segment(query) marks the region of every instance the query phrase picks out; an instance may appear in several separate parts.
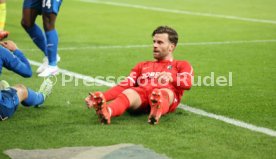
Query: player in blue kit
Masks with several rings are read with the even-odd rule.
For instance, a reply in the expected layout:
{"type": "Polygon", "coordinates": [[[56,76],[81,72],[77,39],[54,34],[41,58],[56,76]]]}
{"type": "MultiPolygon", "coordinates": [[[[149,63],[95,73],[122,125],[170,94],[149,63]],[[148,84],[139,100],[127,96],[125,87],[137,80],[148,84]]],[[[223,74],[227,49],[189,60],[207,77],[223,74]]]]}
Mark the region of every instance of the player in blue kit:
{"type": "Polygon", "coordinates": [[[29,35],[40,50],[42,50],[45,56],[43,59],[43,64],[38,68],[36,72],[37,72],[39,77],[45,77],[58,74],[58,68],[57,63],[60,59],[57,53],[58,43],[58,35],[55,26],[56,19],[62,2],[62,0],[24,0],[23,9],[23,15],[21,23],[23,27],[29,35]],[[38,15],[42,14],[44,33],[41,29],[35,22],[38,15]]]}
{"type": "Polygon", "coordinates": [[[17,47],[15,43],[11,41],[7,41],[3,42],[0,42],[0,75],[2,72],[2,67],[4,67],[22,76],[23,77],[31,77],[32,75],[32,70],[30,64],[24,55],[17,47]]]}
{"type": "MultiPolygon", "coordinates": [[[[8,118],[12,116],[16,110],[20,102],[25,106],[38,106],[44,103],[45,99],[51,92],[53,85],[51,79],[46,79],[42,84],[38,92],[33,91],[32,89],[28,88],[21,84],[16,85],[13,87],[9,87],[9,85],[5,80],[0,81],[0,121],[8,118]]],[[[16,44],[11,41],[7,41],[5,42],[1,42],[0,51],[0,75],[2,72],[2,66],[24,77],[31,77],[32,73],[30,65],[28,61],[25,57],[23,53],[17,49],[16,44]]]]}
{"type": "Polygon", "coordinates": [[[45,100],[47,96],[51,93],[52,87],[53,86],[52,82],[49,78],[45,80],[44,80],[38,92],[36,92],[29,88],[21,84],[18,84],[12,87],[9,87],[9,85],[6,81],[2,81],[0,82],[0,86],[2,89],[0,91],[0,121],[4,120],[11,117],[15,112],[20,102],[24,106],[28,107],[33,106],[39,106],[44,103],[45,100]]]}

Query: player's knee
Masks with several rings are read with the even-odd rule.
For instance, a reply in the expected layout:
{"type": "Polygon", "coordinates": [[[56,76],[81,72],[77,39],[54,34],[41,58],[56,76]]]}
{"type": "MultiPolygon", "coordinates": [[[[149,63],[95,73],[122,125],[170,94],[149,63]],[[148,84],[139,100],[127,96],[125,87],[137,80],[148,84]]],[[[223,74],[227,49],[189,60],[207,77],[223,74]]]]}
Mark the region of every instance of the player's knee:
{"type": "Polygon", "coordinates": [[[51,22],[46,21],[48,22],[43,22],[44,29],[47,33],[47,31],[51,31],[51,30],[55,29],[55,24],[51,22]]]}
{"type": "Polygon", "coordinates": [[[34,24],[23,19],[21,21],[21,25],[24,29],[28,29],[32,27],[34,24]]]}
{"type": "Polygon", "coordinates": [[[17,94],[20,102],[22,101],[28,97],[28,92],[27,87],[26,87],[22,84],[18,84],[13,87],[14,88],[17,90],[17,94]]]}
{"type": "Polygon", "coordinates": [[[44,13],[43,16],[43,26],[45,31],[49,31],[55,29],[55,27],[56,15],[53,13],[44,13]]]}
{"type": "Polygon", "coordinates": [[[126,96],[130,98],[134,98],[139,97],[139,95],[135,90],[131,89],[127,89],[122,92],[122,93],[126,95],[126,96]]]}
{"type": "Polygon", "coordinates": [[[19,91],[23,92],[27,90],[27,88],[22,84],[18,84],[13,87],[15,87],[17,91],[19,91]]]}
{"type": "Polygon", "coordinates": [[[132,89],[127,89],[123,91],[122,94],[123,94],[128,98],[130,105],[130,109],[133,109],[131,108],[135,109],[139,108],[141,104],[142,103],[141,98],[139,94],[139,93],[132,89]]]}

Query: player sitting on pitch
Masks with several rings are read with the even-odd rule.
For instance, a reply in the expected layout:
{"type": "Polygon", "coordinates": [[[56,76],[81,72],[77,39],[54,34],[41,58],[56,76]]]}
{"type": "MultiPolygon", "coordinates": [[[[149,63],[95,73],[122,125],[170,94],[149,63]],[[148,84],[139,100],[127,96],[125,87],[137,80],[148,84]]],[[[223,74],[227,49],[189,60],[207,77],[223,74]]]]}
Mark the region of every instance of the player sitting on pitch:
{"type": "Polygon", "coordinates": [[[156,61],[148,61],[139,63],[132,69],[130,74],[126,79],[116,86],[103,93],[99,92],[89,93],[89,97],[85,98],[86,103],[89,108],[94,108],[99,118],[100,122],[107,124],[111,123],[111,117],[120,116],[127,110],[138,112],[150,112],[148,119],[148,123],[153,124],[157,124],[161,116],[167,113],[175,111],[182,97],[184,90],[189,90],[192,85],[193,70],[190,64],[186,61],[173,60],[173,53],[176,47],[178,40],[178,33],[173,29],[166,26],[161,26],[152,32],[153,40],[153,56],[156,61]],[[106,102],[108,101],[112,101],[108,104],[106,102]]]}
{"type": "Polygon", "coordinates": [[[0,94],[0,121],[5,120],[11,117],[15,112],[19,104],[20,103],[25,106],[29,107],[30,106],[39,106],[43,104],[46,98],[51,92],[53,85],[52,81],[50,79],[46,79],[41,85],[39,90],[40,91],[36,92],[29,88],[21,84],[18,84],[12,87],[10,87],[8,83],[4,80],[0,81],[0,89],[1,87],[0,94]]]}
{"type": "MultiPolygon", "coordinates": [[[[25,106],[38,106],[44,103],[45,99],[51,92],[53,85],[51,79],[46,79],[42,84],[38,92],[33,91],[32,89],[28,88],[21,84],[15,85],[14,87],[10,87],[8,83],[4,80],[0,81],[0,121],[9,118],[13,115],[17,108],[20,102],[25,106]]],[[[31,67],[28,61],[25,57],[23,53],[17,49],[16,44],[11,41],[0,42],[0,75],[2,72],[2,66],[24,77],[32,77],[32,72],[31,67]]]]}

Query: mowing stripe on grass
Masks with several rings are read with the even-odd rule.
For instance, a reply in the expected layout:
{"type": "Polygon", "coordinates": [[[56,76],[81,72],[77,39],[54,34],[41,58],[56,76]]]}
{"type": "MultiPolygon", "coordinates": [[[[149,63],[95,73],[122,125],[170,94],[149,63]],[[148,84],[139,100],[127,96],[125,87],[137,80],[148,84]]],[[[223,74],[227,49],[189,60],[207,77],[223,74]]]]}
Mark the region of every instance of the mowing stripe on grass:
{"type": "MultiPolygon", "coordinates": [[[[203,110],[191,107],[186,105],[180,104],[178,108],[180,108],[193,113],[204,116],[222,121],[236,126],[248,129],[252,131],[258,132],[271,136],[276,137],[276,131],[274,131],[274,130],[262,127],[260,127],[247,123],[237,120],[226,117],[220,115],[212,114],[214,113],[209,113],[203,110]]],[[[60,72],[63,74],[87,81],[92,82],[90,81],[94,81],[96,83],[104,85],[110,87],[115,86],[115,83],[110,83],[102,80],[96,79],[95,79],[92,77],[69,71],[64,69],[60,69],[60,72]]],[[[37,66],[41,66],[39,65],[43,64],[35,61],[29,60],[32,65],[37,66]]]]}
{"type": "MultiPolygon", "coordinates": [[[[213,45],[223,45],[238,44],[263,43],[276,43],[276,39],[271,39],[267,40],[249,40],[231,41],[224,41],[218,42],[220,41],[214,42],[192,42],[182,43],[178,43],[178,46],[194,46],[213,45]]],[[[143,44],[141,45],[115,45],[97,46],[93,46],[75,47],[67,47],[57,49],[63,51],[64,50],[69,51],[80,50],[99,49],[122,49],[141,48],[151,48],[152,46],[152,44],[143,44]]],[[[34,49],[23,49],[21,50],[32,51],[37,51],[38,49],[36,48],[34,49]]]]}
{"type": "Polygon", "coordinates": [[[276,21],[272,20],[262,19],[249,18],[234,16],[225,15],[208,13],[195,12],[183,10],[179,10],[162,8],[139,5],[136,5],[124,3],[112,2],[107,1],[91,0],[81,0],[79,1],[93,3],[104,4],[108,5],[124,7],[140,9],[146,10],[150,10],[154,11],[170,13],[181,14],[197,16],[213,17],[218,18],[228,19],[235,20],[245,21],[250,22],[263,23],[276,24],[276,21]]]}

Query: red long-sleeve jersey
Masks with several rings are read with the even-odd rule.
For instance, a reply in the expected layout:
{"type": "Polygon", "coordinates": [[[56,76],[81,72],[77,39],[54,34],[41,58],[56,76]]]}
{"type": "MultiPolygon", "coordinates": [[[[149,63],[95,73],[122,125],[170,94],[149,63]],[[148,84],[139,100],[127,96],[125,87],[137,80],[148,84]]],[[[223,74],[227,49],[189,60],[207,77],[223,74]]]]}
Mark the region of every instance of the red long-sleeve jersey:
{"type": "Polygon", "coordinates": [[[184,90],[188,90],[191,88],[193,75],[194,75],[192,66],[186,61],[172,60],[164,60],[162,61],[148,61],[139,63],[132,69],[130,74],[127,79],[123,81],[119,84],[110,90],[105,93],[108,97],[107,101],[108,100],[114,99],[117,93],[119,93],[125,89],[132,87],[141,87],[149,91],[155,88],[168,88],[172,90],[175,94],[179,102],[183,94],[184,90]],[[171,74],[173,80],[169,82],[164,81],[158,78],[161,72],[166,72],[171,74]],[[117,90],[115,94],[115,89],[117,90]]]}

